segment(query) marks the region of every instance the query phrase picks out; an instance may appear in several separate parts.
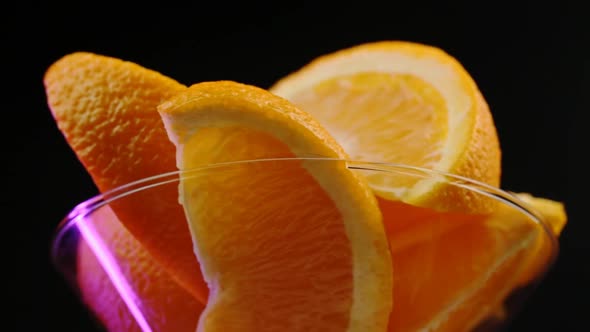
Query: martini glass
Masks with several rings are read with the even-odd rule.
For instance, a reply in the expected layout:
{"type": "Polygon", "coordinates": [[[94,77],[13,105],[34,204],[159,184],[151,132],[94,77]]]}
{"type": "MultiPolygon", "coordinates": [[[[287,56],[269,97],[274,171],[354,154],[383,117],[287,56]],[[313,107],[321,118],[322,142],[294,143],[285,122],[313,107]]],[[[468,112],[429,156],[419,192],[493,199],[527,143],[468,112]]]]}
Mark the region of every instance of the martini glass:
{"type": "MultiPolygon", "coordinates": [[[[390,320],[390,331],[500,331],[506,328],[557,258],[558,242],[550,227],[537,212],[512,193],[466,178],[433,170],[405,165],[317,158],[253,160],[209,165],[190,170],[166,173],[130,183],[82,202],[73,208],[57,229],[53,244],[52,258],[56,267],[76,292],[81,302],[95,317],[97,325],[107,331],[176,332],[195,331],[202,304],[182,288],[150,255],[138,240],[131,235],[117,217],[117,204],[126,201],[143,202],[170,201],[170,187],[178,188],[180,179],[201,179],[227,178],[227,174],[240,169],[239,176],[248,176],[248,172],[259,174],[295,163],[305,168],[320,163],[342,163],[353,172],[358,172],[370,179],[377,176],[387,184],[378,190],[401,194],[394,184],[415,184],[426,181],[433,181],[452,189],[457,195],[473,198],[496,209],[491,214],[476,214],[459,208],[436,210],[408,205],[403,202],[379,199],[390,244],[394,274],[394,307],[390,320]]],[[[290,188],[275,188],[271,178],[259,187],[270,193],[290,188]]],[[[272,211],[273,215],[280,215],[280,211],[272,211]]]]}

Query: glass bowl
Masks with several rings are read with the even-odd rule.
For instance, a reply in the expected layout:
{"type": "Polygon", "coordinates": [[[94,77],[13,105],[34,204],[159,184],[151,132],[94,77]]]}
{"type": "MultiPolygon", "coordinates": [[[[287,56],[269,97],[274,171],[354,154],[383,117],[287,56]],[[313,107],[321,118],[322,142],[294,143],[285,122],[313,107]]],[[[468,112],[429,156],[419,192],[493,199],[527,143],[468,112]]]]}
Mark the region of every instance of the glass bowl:
{"type": "MultiPolygon", "coordinates": [[[[477,198],[481,202],[497,204],[493,213],[481,215],[459,210],[439,211],[408,205],[402,202],[379,199],[390,244],[394,274],[394,307],[390,320],[389,331],[500,331],[506,327],[555,260],[558,249],[557,237],[539,214],[520,200],[517,195],[466,178],[431,170],[405,165],[313,158],[292,158],[242,161],[209,165],[188,171],[167,173],[133,182],[92,198],[76,206],[59,225],[54,238],[52,256],[55,265],[96,319],[97,325],[108,331],[178,332],[195,331],[203,304],[183,288],[175,279],[122,224],[117,217],[117,203],[132,203],[140,209],[148,203],[152,207],[177,199],[179,178],[225,179],[230,171],[245,177],[251,172],[270,174],[278,168],[319,163],[342,163],[353,172],[359,172],[368,177],[379,176],[391,184],[401,183],[408,184],[429,180],[447,186],[463,197],[477,198]]],[[[271,177],[256,190],[273,193],[290,188],[276,188],[271,177]]]]}

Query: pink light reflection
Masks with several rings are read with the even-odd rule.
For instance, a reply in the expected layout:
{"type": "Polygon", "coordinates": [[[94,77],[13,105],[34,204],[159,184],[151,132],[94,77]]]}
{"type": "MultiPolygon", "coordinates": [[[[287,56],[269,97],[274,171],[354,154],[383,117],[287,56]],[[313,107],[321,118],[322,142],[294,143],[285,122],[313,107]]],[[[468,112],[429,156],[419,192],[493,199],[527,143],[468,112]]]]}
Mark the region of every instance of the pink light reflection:
{"type": "Polygon", "coordinates": [[[114,258],[110,254],[106,246],[99,236],[91,223],[85,220],[85,213],[81,213],[75,218],[75,222],[83,237],[95,255],[104,270],[143,332],[152,332],[152,330],[137,304],[136,300],[137,296],[130,287],[125,278],[119,269],[114,258]]]}

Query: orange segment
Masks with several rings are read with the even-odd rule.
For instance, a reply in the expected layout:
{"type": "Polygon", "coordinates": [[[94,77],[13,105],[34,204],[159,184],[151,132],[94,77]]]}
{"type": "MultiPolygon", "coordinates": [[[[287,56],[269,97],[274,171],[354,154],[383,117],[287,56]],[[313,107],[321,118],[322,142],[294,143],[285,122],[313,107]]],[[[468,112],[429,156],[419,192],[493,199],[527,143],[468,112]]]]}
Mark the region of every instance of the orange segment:
{"type": "MultiPolygon", "coordinates": [[[[546,226],[549,232],[553,234],[556,241],[567,222],[567,216],[564,203],[540,197],[536,197],[528,193],[521,192],[514,195],[521,201],[523,206],[537,215],[546,226]]],[[[536,280],[534,279],[544,272],[546,259],[555,254],[554,249],[555,244],[545,239],[539,239],[530,248],[531,254],[526,263],[527,267],[523,274],[519,277],[518,286],[525,286],[536,280]]]]}
{"type": "MultiPolygon", "coordinates": [[[[497,313],[510,293],[515,289],[529,284],[542,274],[553,258],[552,243],[543,226],[537,223],[520,210],[507,204],[500,204],[495,212],[489,215],[479,215],[459,213],[442,213],[430,209],[411,206],[400,202],[380,200],[380,205],[384,214],[397,215],[400,222],[386,221],[385,225],[391,245],[394,274],[394,306],[390,319],[389,331],[469,331],[485,319],[497,313]]],[[[555,207],[560,203],[522,193],[516,197],[527,197],[532,206],[536,206],[540,215],[545,217],[555,215],[555,207]]],[[[548,218],[550,225],[563,225],[566,221],[561,217],[557,219],[548,218]]]]}
{"type": "MultiPolygon", "coordinates": [[[[278,81],[270,90],[277,95],[284,97],[311,114],[326,127],[352,158],[365,161],[401,163],[444,171],[498,186],[500,178],[500,150],[496,131],[487,105],[472,78],[456,59],[438,48],[410,42],[388,41],[360,45],[319,57],[299,70],[278,81]]],[[[434,179],[412,180],[374,173],[368,176],[372,188],[381,197],[392,200],[401,199],[409,203],[444,210],[469,210],[474,212],[491,211],[492,206],[482,206],[483,200],[477,199],[476,195],[445,184],[434,179]]]]}
{"type": "MultiPolygon", "coordinates": [[[[119,222],[117,218],[108,206],[104,206],[91,214],[91,223],[95,228],[96,233],[100,236],[109,252],[114,258],[123,278],[128,282],[131,289],[140,301],[139,305],[143,314],[153,331],[195,332],[200,314],[205,306],[194,298],[174,281],[145,250],[142,246],[119,222]]],[[[82,299],[105,327],[112,332],[143,332],[102,267],[99,261],[86,241],[81,241],[78,250],[78,261],[77,280],[82,299]]]]}
{"type": "MultiPolygon", "coordinates": [[[[412,247],[407,247],[393,252],[393,263],[397,273],[393,283],[400,286],[394,289],[394,300],[397,305],[391,315],[390,331],[414,331],[421,330],[444,331],[469,331],[483,319],[492,314],[514,287],[518,276],[525,266],[520,263],[530,255],[528,249],[540,234],[538,229],[525,220],[509,220],[497,218],[492,218],[478,222],[466,223],[441,235],[412,247]],[[502,230],[502,224],[512,223],[508,230],[502,230]],[[410,310],[419,306],[420,310],[410,310]]],[[[444,217],[440,221],[444,223],[444,217]]]]}
{"type": "Polygon", "coordinates": [[[551,230],[556,236],[560,235],[567,222],[567,216],[564,203],[540,197],[536,197],[528,193],[516,193],[515,195],[523,202],[525,206],[540,214],[551,230]]]}
{"type": "MultiPolygon", "coordinates": [[[[180,181],[180,200],[186,212],[197,255],[210,290],[210,297],[199,324],[199,331],[385,331],[391,307],[391,260],[380,213],[369,187],[342,162],[317,162],[292,160],[232,164],[211,172],[195,172],[180,181]]],[[[211,163],[259,158],[292,157],[310,153],[335,158],[346,158],[345,154],[332,137],[307,114],[297,109],[285,100],[258,88],[233,82],[199,83],[161,105],[159,109],[171,140],[177,146],[177,167],[185,170],[211,163]]]]}
{"type": "MultiPolygon", "coordinates": [[[[95,54],[81,52],[67,55],[52,64],[45,74],[44,80],[48,103],[59,129],[101,192],[105,192],[119,186],[142,178],[176,170],[174,145],[169,141],[156,107],[164,100],[186,89],[186,87],[172,79],[133,63],[95,54]]],[[[192,251],[192,243],[182,208],[177,201],[175,188],[167,187],[159,198],[149,194],[132,195],[130,199],[112,203],[112,208],[125,227],[145,246],[149,253],[185,287],[195,296],[206,302],[207,289],[202,278],[198,264],[192,251]]]]}

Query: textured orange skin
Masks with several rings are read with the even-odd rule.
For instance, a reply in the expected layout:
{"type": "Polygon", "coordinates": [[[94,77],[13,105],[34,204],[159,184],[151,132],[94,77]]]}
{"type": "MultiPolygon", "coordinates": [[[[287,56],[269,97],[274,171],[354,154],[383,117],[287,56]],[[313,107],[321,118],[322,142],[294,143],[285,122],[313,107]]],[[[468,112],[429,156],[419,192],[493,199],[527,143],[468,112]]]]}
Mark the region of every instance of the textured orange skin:
{"type": "MultiPolygon", "coordinates": [[[[194,332],[204,305],[176,283],[145,250],[142,246],[120,223],[109,207],[103,207],[91,214],[93,225],[116,261],[117,265],[134,292],[140,300],[141,309],[151,328],[156,331],[194,332]]],[[[81,292],[82,299],[88,306],[102,324],[111,332],[142,332],[138,325],[86,241],[82,241],[79,246],[77,279],[81,292]]]]}
{"type": "MultiPolygon", "coordinates": [[[[174,146],[168,139],[156,107],[164,100],[187,88],[173,79],[133,63],[95,54],[79,52],[67,55],[52,64],[45,73],[44,80],[48,104],[61,132],[102,193],[119,186],[142,178],[176,170],[174,146]]],[[[177,201],[177,190],[170,186],[163,189],[157,197],[149,194],[132,195],[129,199],[114,202],[111,207],[128,230],[141,241],[151,255],[187,289],[195,296],[203,301],[207,298],[206,288],[193,250],[192,243],[182,208],[177,201]]]]}
{"type": "MultiPolygon", "coordinates": [[[[479,91],[475,91],[477,103],[470,135],[468,147],[463,154],[447,172],[485,183],[496,188],[500,187],[501,171],[501,151],[494,122],[486,101],[479,91]]],[[[476,213],[491,212],[496,208],[496,200],[479,199],[480,195],[472,191],[463,189],[457,186],[441,185],[429,195],[425,195],[417,200],[414,204],[421,206],[433,208],[442,211],[468,211],[476,213]]]]}

